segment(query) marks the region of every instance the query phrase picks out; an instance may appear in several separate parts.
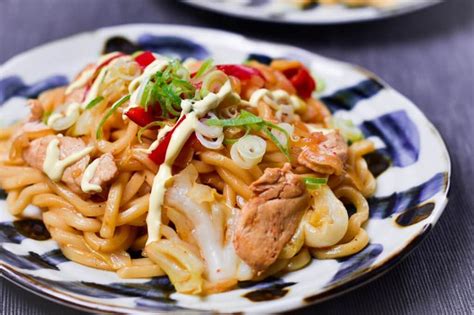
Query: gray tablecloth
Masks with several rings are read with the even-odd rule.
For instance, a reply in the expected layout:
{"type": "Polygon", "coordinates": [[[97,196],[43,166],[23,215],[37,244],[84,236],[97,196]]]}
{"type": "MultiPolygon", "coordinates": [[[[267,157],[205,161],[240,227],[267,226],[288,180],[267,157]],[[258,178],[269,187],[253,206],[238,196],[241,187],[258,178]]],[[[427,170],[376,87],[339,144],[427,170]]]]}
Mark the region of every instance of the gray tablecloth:
{"type": "MultiPolygon", "coordinates": [[[[473,313],[473,270],[474,250],[473,226],[474,196],[474,127],[474,0],[454,0],[423,11],[387,20],[354,25],[301,27],[260,23],[221,16],[191,8],[176,1],[146,0],[0,0],[0,63],[21,52],[51,40],[108,25],[145,22],[183,24],[211,27],[238,32],[251,37],[296,45],[320,54],[362,65],[378,74],[395,88],[415,102],[440,131],[446,142],[451,154],[453,173],[450,201],[445,212],[429,237],[402,263],[383,277],[352,292],[326,302],[302,310],[302,314],[325,313],[424,314],[454,314],[473,313]]],[[[3,314],[33,314],[80,313],[44,300],[5,281],[0,279],[0,303],[3,314]]]]}

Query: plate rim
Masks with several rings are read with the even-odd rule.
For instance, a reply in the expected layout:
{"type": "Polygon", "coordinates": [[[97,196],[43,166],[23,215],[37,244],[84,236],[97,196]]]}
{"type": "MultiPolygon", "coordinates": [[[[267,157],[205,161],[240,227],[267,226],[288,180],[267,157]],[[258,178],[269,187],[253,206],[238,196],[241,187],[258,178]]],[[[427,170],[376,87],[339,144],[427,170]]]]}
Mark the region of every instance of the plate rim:
{"type": "MultiPolygon", "coordinates": [[[[452,164],[449,149],[440,132],[419,108],[416,104],[392,87],[377,75],[371,71],[361,66],[329,57],[323,56],[306,49],[295,46],[247,37],[237,33],[204,27],[174,24],[146,23],[129,23],[97,28],[92,30],[77,33],[47,42],[24,51],[8,59],[0,65],[0,75],[5,67],[21,58],[27,58],[28,54],[53,44],[59,44],[64,41],[74,40],[83,36],[92,36],[100,32],[113,32],[128,28],[154,28],[159,27],[173,29],[187,28],[193,30],[199,30],[218,33],[229,36],[238,37],[248,42],[301,51],[313,57],[347,66],[360,73],[377,81],[408,103],[411,109],[417,112],[421,119],[424,119],[424,123],[443,150],[446,160],[446,187],[440,199],[441,204],[438,211],[432,214],[432,220],[424,225],[421,232],[411,237],[399,251],[393,253],[383,261],[369,267],[353,277],[323,291],[309,296],[299,295],[287,300],[287,304],[281,311],[290,311],[317,304],[354,290],[375,280],[394,268],[418,247],[421,242],[426,239],[446,209],[450,194],[452,175],[452,164]],[[311,298],[311,302],[306,302],[306,298],[311,298]],[[431,226],[427,231],[426,226],[431,226]],[[325,293],[335,290],[329,294],[325,293]]],[[[105,312],[109,314],[151,314],[170,314],[165,311],[139,310],[122,306],[105,304],[88,301],[62,291],[57,291],[52,287],[46,287],[40,284],[36,280],[0,261],[0,276],[14,284],[50,301],[80,310],[87,310],[93,312],[105,312]]],[[[186,309],[197,314],[213,310],[186,309]]],[[[248,312],[244,308],[242,312],[248,312]]]]}
{"type": "Polygon", "coordinates": [[[393,18],[407,14],[413,13],[443,3],[445,0],[433,0],[433,2],[429,2],[418,4],[412,4],[396,9],[392,9],[375,16],[359,18],[350,18],[343,20],[317,20],[315,21],[299,20],[292,19],[288,20],[283,19],[279,20],[272,19],[265,15],[260,16],[244,15],[205,4],[203,5],[195,0],[178,0],[182,3],[204,11],[240,19],[273,24],[303,25],[314,26],[320,25],[321,26],[342,25],[364,23],[393,18]]]}

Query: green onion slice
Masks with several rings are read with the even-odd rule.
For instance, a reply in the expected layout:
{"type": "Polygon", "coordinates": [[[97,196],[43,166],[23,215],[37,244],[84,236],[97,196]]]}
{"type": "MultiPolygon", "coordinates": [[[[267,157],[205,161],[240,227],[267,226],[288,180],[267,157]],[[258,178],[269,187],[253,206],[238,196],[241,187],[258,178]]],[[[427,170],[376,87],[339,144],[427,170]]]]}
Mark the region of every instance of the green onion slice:
{"type": "Polygon", "coordinates": [[[318,189],[323,185],[327,184],[327,179],[325,178],[318,178],[310,177],[306,177],[305,176],[304,181],[308,189],[318,189]]]}
{"type": "Polygon", "coordinates": [[[124,96],[114,103],[112,106],[105,115],[100,122],[96,132],[96,138],[101,140],[102,136],[102,128],[108,118],[122,105],[127,101],[130,99],[130,94],[125,96],[124,96]]]}
{"type": "Polygon", "coordinates": [[[87,110],[89,110],[93,108],[105,99],[104,98],[103,96],[99,96],[97,97],[88,103],[85,108],[87,110]]]}

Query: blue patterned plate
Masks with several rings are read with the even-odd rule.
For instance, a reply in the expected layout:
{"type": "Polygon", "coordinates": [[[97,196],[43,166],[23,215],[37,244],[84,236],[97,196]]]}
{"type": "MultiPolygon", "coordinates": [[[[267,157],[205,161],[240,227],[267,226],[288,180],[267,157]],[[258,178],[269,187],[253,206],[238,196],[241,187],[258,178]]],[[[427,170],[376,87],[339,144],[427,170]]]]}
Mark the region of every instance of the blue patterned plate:
{"type": "Polygon", "coordinates": [[[271,22],[275,22],[297,24],[334,24],[349,23],[381,19],[416,11],[441,2],[443,0],[389,0],[393,2],[382,7],[350,7],[342,5],[317,5],[315,4],[302,6],[294,3],[302,0],[180,0],[183,2],[210,11],[242,18],[271,22]]]}
{"type": "Polygon", "coordinates": [[[370,219],[366,227],[371,243],[360,253],[342,260],[315,260],[307,267],[279,278],[271,278],[259,283],[240,283],[237,289],[203,298],[176,293],[165,276],[146,280],[122,280],[115,273],[96,270],[68,261],[49,237],[38,218],[38,209],[31,207],[27,210],[29,218],[20,220],[11,216],[6,208],[5,193],[0,190],[0,265],[3,276],[21,286],[49,299],[86,310],[123,313],[148,313],[160,311],[199,310],[222,312],[269,312],[290,310],[324,300],[356,287],[378,276],[396,264],[424,238],[439,218],[446,205],[451,171],[448,152],[438,132],[420,111],[408,100],[372,74],[355,66],[328,59],[297,48],[253,41],[238,35],[207,29],[178,26],[156,25],[126,25],[78,35],[36,48],[13,58],[0,67],[0,125],[10,124],[27,114],[26,97],[36,97],[41,91],[67,83],[84,65],[95,60],[104,49],[112,50],[119,46],[124,50],[149,49],[172,56],[201,58],[212,57],[219,63],[242,62],[250,56],[263,62],[269,62],[273,58],[288,58],[301,60],[320,78],[326,82],[326,87],[320,96],[335,115],[350,117],[375,144],[378,151],[370,156],[373,171],[377,176],[377,192],[370,200],[370,219]]]}

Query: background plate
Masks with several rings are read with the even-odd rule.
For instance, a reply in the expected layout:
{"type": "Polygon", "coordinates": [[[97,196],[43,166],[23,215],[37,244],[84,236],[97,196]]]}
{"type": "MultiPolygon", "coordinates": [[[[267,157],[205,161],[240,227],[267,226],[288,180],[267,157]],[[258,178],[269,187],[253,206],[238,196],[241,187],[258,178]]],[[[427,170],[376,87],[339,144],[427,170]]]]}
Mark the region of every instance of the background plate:
{"type": "Polygon", "coordinates": [[[416,11],[436,4],[442,2],[442,0],[397,0],[397,3],[389,7],[382,8],[368,7],[349,7],[342,5],[313,5],[305,9],[297,8],[296,6],[287,4],[281,5],[282,0],[180,0],[183,2],[207,10],[242,18],[271,22],[275,22],[297,24],[334,24],[349,23],[381,19],[416,11]]]}

